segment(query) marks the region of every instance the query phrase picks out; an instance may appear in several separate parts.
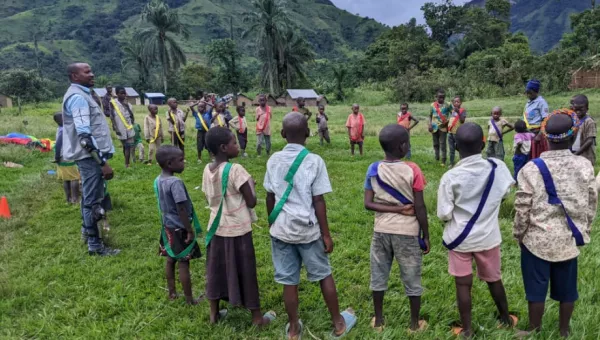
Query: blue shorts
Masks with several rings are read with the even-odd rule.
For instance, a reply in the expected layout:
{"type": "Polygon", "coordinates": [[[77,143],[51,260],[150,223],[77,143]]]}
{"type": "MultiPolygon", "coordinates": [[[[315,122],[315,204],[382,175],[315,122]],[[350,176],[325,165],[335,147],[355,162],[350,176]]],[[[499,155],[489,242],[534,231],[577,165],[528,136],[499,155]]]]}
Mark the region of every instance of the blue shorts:
{"type": "Polygon", "coordinates": [[[313,242],[306,244],[290,244],[272,237],[272,256],[275,272],[275,281],[280,284],[287,285],[299,285],[300,279],[300,271],[303,263],[306,268],[308,280],[312,282],[320,281],[331,275],[331,269],[328,256],[325,252],[323,240],[319,239],[313,242]]]}
{"type": "Polygon", "coordinates": [[[521,245],[521,267],[527,302],[545,302],[549,284],[550,286],[550,297],[554,300],[561,302],[573,302],[578,299],[577,282],[577,258],[561,262],[550,262],[539,258],[533,254],[523,245],[521,245]]]}

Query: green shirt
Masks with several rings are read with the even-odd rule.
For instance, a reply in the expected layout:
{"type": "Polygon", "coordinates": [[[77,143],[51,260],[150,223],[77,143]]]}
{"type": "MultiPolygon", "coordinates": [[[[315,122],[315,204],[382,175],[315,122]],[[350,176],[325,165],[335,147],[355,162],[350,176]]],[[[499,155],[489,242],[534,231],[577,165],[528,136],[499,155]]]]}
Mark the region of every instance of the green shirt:
{"type": "Polygon", "coordinates": [[[134,133],[135,131],[134,140],[135,145],[142,143],[141,133],[141,129],[140,125],[136,123],[135,125],[134,123],[134,133]]]}

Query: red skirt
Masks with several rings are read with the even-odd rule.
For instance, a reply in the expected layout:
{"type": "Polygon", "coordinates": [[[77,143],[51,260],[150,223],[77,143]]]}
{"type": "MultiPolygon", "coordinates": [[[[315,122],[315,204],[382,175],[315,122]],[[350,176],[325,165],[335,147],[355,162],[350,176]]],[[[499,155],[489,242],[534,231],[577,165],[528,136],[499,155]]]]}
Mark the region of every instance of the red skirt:
{"type": "Polygon", "coordinates": [[[538,142],[534,139],[532,142],[531,149],[531,159],[539,158],[543,152],[549,151],[549,147],[547,138],[540,132],[537,132],[540,134],[541,138],[538,142]]]}

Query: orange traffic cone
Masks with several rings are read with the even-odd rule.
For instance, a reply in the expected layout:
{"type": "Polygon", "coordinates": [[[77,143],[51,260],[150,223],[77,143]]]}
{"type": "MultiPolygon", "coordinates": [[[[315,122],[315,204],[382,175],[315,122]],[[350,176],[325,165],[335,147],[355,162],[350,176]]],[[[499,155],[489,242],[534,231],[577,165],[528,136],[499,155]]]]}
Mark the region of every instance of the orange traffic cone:
{"type": "Polygon", "coordinates": [[[7,199],[4,195],[0,199],[0,217],[3,218],[9,219],[11,218],[11,214],[7,199]]]}

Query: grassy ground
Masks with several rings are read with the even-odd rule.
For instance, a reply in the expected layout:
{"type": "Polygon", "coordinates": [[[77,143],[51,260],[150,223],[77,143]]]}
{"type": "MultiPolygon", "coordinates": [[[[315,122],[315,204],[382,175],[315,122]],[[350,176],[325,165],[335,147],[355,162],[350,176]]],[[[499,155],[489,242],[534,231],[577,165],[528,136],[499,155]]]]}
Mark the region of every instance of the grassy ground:
{"type": "MultiPolygon", "coordinates": [[[[20,147],[0,146],[0,161],[10,160],[24,165],[23,169],[0,168],[0,194],[8,197],[14,217],[0,225],[0,338],[186,338],[215,339],[282,338],[286,318],[280,286],[274,282],[262,184],[267,158],[256,158],[253,148],[249,148],[250,158],[234,160],[244,165],[258,183],[259,205],[256,210],[261,220],[253,227],[262,306],[277,312],[279,316],[272,326],[262,332],[250,326],[250,314],[240,309],[231,309],[228,318],[216,327],[208,324],[208,303],[189,308],[181,301],[169,302],[165,291],[164,260],[156,255],[160,227],[151,183],[159,173],[159,168],[137,164],[126,171],[120,154],[111,162],[116,174],[109,186],[114,205],[110,218],[112,229],[107,243],[123,250],[120,255],[112,258],[91,258],[79,240],[80,218],[78,208],[65,204],[61,186],[55,178],[46,174],[52,167],[50,154],[26,151],[20,147]]],[[[434,163],[430,137],[423,122],[412,134],[413,160],[421,166],[428,182],[425,195],[430,221],[432,252],[424,258],[423,278],[424,292],[422,313],[431,325],[425,333],[409,336],[406,331],[409,320],[409,310],[397,266],[393,270],[385,303],[387,327],[383,334],[377,336],[369,328],[372,306],[369,288],[369,249],[374,215],[364,210],[362,202],[364,175],[369,164],[383,157],[375,135],[382,126],[395,121],[396,105],[363,108],[367,121],[365,157],[350,158],[344,124],[350,107],[329,107],[333,145],[320,148],[317,137],[309,139],[307,148],[325,158],[334,191],[327,196],[328,214],[335,245],[331,260],[342,309],[351,305],[356,311],[360,321],[348,338],[363,339],[379,338],[450,339],[449,325],[459,319],[455,301],[453,280],[447,273],[446,251],[441,244],[442,223],[435,216],[437,187],[444,170],[434,163]]],[[[580,259],[580,299],[574,314],[572,325],[574,339],[598,339],[600,311],[600,282],[594,272],[600,262],[600,247],[596,242],[583,249],[580,259]]],[[[527,311],[520,271],[518,245],[510,238],[514,212],[512,196],[502,206],[500,217],[503,236],[503,276],[509,299],[510,309],[520,317],[519,328],[527,326],[527,311]]],[[[318,286],[304,280],[300,287],[300,313],[306,327],[305,339],[326,339],[332,326],[318,286]]],[[[26,108],[22,116],[7,115],[5,110],[0,118],[0,134],[18,131],[42,137],[53,137],[55,128],[50,115],[60,104],[49,104],[36,108],[26,108]]],[[[478,338],[511,339],[513,331],[497,329],[496,310],[484,283],[476,282],[473,288],[473,320],[478,338]]],[[[203,194],[194,188],[201,184],[202,165],[197,165],[192,121],[188,123],[187,168],[182,175],[205,228],[208,217],[203,194]]],[[[485,116],[492,106],[500,104],[506,107],[506,117],[518,117],[524,102],[523,97],[465,103],[472,116],[485,116]]],[[[558,304],[549,301],[540,339],[557,338],[558,304]]],[[[192,263],[192,280],[195,294],[200,294],[204,287],[204,259],[192,263]]],[[[550,98],[551,108],[567,104],[569,96],[550,98]]],[[[284,110],[276,109],[273,131],[279,131],[284,110]]],[[[506,158],[511,168],[511,138],[505,138],[506,158]]],[[[280,150],[285,142],[277,135],[273,136],[273,150],[280,150]]],[[[413,112],[422,116],[428,105],[414,105],[413,112]]],[[[145,113],[144,107],[135,107],[137,120],[141,122],[145,113]]],[[[592,109],[599,105],[600,97],[592,98],[592,109]]],[[[249,146],[255,146],[255,138],[251,135],[249,146]]],[[[483,125],[486,117],[474,119],[483,125]]]]}

